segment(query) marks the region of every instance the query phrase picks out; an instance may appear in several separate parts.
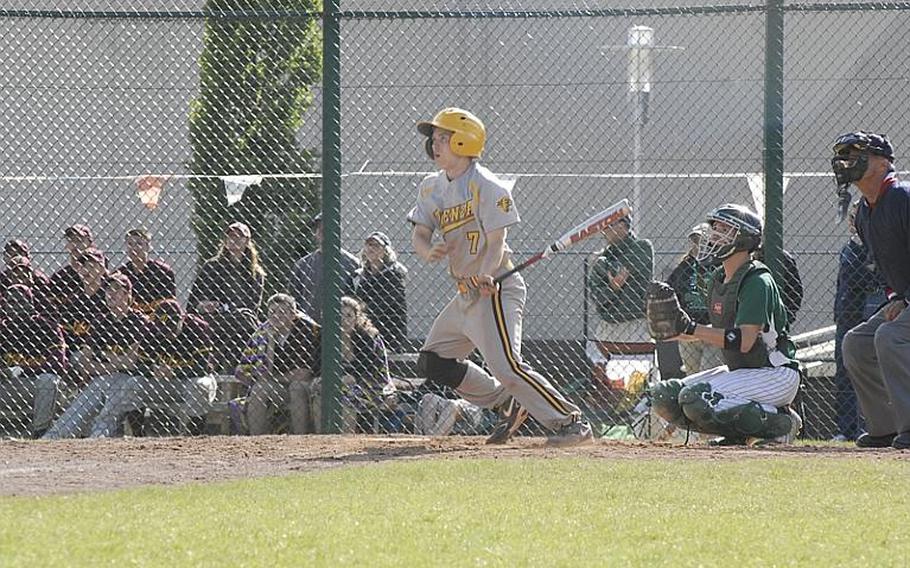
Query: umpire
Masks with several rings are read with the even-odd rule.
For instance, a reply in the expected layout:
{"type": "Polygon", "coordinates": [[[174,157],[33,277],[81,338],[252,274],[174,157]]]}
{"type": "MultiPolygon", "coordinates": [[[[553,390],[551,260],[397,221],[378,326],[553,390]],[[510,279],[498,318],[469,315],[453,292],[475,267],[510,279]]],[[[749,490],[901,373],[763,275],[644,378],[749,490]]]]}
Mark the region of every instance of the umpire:
{"type": "Polygon", "coordinates": [[[840,197],[844,197],[850,184],[855,185],[862,195],[855,219],[857,234],[870,250],[886,283],[888,302],[866,322],[858,325],[847,332],[843,344],[843,357],[866,421],[867,432],[857,438],[856,445],[862,448],[893,447],[899,449],[910,449],[910,342],[910,310],[905,309],[910,298],[910,184],[897,181],[893,164],[894,154],[892,145],[884,135],[859,131],[839,136],[834,145],[834,156],[831,161],[840,197]]]}

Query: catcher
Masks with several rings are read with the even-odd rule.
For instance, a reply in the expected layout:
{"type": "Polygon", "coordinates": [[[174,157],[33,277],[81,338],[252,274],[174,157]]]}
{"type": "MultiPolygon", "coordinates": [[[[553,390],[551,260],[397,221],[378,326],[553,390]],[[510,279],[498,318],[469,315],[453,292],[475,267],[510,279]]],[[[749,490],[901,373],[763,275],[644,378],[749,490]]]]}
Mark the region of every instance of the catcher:
{"type": "Polygon", "coordinates": [[[711,442],[718,445],[752,444],[774,440],[788,443],[799,431],[803,421],[789,406],[796,396],[799,384],[798,365],[794,358],[795,347],[788,337],[788,318],[779,290],[768,268],[751,257],[761,243],[762,223],[757,214],[741,205],[725,204],[711,211],[707,217],[710,228],[701,240],[697,257],[700,262],[716,261],[721,263],[711,277],[708,287],[709,325],[698,324],[682,309],[672,288],[663,282],[651,282],[647,296],[646,311],[650,335],[658,340],[701,341],[721,348],[725,364],[681,379],[672,379],[658,383],[651,388],[652,407],[662,418],[680,427],[722,437],[711,442]]]}

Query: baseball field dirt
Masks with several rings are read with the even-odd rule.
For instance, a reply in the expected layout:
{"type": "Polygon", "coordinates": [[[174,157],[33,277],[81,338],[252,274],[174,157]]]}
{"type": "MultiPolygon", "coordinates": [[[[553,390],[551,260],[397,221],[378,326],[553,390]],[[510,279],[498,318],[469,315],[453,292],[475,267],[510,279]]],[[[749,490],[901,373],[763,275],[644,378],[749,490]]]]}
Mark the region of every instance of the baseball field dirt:
{"type": "Polygon", "coordinates": [[[434,438],[410,436],[328,436],[201,437],[191,438],[126,438],[102,440],[30,441],[9,440],[0,442],[0,495],[41,495],[101,491],[149,485],[176,485],[294,474],[343,467],[361,466],[391,460],[465,459],[474,458],[507,459],[573,456],[609,460],[715,460],[770,459],[803,455],[845,459],[910,460],[910,452],[891,450],[858,450],[850,446],[806,445],[759,448],[715,448],[704,445],[677,446],[648,443],[601,441],[589,446],[564,449],[545,448],[543,438],[519,437],[506,446],[485,446],[482,437],[456,437],[434,438]]]}

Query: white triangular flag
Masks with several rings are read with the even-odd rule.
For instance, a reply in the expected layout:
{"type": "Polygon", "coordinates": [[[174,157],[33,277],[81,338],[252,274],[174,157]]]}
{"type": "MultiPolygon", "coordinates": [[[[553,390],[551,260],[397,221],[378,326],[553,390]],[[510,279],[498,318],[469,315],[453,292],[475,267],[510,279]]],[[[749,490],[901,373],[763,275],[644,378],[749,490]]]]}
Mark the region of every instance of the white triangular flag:
{"type": "MultiPolygon", "coordinates": [[[[765,181],[763,173],[747,173],[746,177],[753,200],[757,214],[764,219],[765,203],[765,181]]],[[[788,184],[790,180],[789,176],[784,175],[782,187],[783,192],[785,195],[788,184]]]]}
{"type": "Polygon", "coordinates": [[[222,176],[221,178],[224,184],[226,197],[228,205],[233,205],[241,200],[246,189],[251,186],[258,185],[262,182],[262,176],[252,175],[239,175],[235,176],[222,176]]]}

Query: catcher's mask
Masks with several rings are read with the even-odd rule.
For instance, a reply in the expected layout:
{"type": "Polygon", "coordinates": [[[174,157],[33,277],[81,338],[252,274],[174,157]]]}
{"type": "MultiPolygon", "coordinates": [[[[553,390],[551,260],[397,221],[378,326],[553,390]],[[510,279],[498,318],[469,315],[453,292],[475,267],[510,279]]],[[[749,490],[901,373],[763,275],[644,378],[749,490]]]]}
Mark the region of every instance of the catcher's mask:
{"type": "Polygon", "coordinates": [[[848,189],[849,185],[863,178],[869,166],[869,155],[881,156],[893,162],[894,158],[893,147],[884,135],[860,131],[840,135],[833,146],[834,155],[831,160],[831,164],[837,186],[836,190],[841,221],[845,218],[851,199],[850,193],[848,189]]]}
{"type": "Polygon", "coordinates": [[[451,149],[454,154],[461,156],[478,158],[482,154],[486,138],[485,127],[480,119],[468,111],[457,108],[445,108],[437,113],[431,121],[422,121],[417,123],[417,129],[422,135],[426,136],[425,149],[430,159],[434,158],[432,135],[435,127],[440,129],[452,132],[449,143],[451,149]]]}
{"type": "Polygon", "coordinates": [[[696,260],[706,265],[721,261],[740,251],[754,251],[761,245],[762,223],[758,215],[746,207],[735,204],[725,204],[711,211],[707,217],[709,228],[700,240],[696,260]]]}

